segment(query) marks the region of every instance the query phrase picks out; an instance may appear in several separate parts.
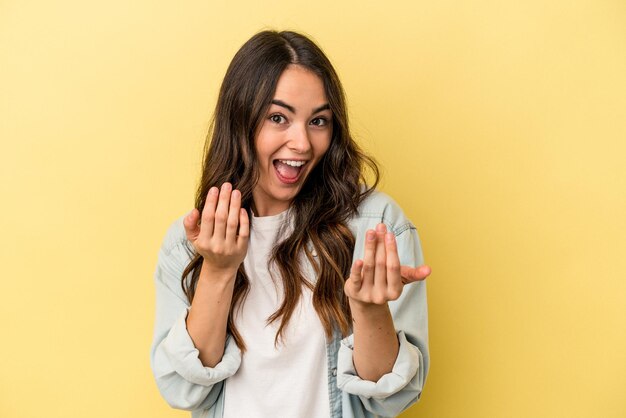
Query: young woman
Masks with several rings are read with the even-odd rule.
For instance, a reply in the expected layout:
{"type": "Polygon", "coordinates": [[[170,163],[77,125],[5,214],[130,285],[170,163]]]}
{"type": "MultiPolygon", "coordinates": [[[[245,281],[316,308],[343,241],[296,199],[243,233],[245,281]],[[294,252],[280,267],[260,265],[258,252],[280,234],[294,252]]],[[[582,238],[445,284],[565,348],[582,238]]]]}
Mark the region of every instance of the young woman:
{"type": "Polygon", "coordinates": [[[311,40],[297,33],[264,31],[254,36],[239,49],[228,69],[220,91],[194,209],[171,226],[161,248],[156,274],[157,310],[151,364],[161,394],[172,407],[193,410],[192,417],[347,417],[396,416],[419,398],[429,368],[425,279],[431,271],[423,262],[419,240],[415,228],[388,196],[374,190],[379,175],[375,163],[361,152],[349,133],[344,94],[339,79],[327,57],[311,40]],[[367,186],[362,173],[366,165],[374,171],[374,186],[367,186]]]}

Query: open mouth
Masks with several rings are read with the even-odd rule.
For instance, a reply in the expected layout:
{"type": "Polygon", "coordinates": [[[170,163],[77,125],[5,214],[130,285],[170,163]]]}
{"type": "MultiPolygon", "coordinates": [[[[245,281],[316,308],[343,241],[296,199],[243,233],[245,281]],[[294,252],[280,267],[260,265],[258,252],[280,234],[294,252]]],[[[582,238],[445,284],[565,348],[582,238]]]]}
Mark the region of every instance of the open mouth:
{"type": "Polygon", "coordinates": [[[288,184],[296,183],[300,176],[303,171],[304,166],[306,165],[308,161],[296,160],[286,160],[278,159],[273,161],[273,165],[274,165],[277,176],[281,182],[288,184]]]}

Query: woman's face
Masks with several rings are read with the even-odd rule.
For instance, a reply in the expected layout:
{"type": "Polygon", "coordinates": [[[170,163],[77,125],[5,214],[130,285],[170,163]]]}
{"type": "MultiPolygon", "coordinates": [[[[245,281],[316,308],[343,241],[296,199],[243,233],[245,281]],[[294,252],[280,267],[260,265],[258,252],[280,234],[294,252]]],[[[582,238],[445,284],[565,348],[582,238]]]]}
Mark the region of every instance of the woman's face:
{"type": "Polygon", "coordinates": [[[289,65],[279,78],[273,100],[255,137],[255,144],[257,155],[257,162],[260,174],[258,182],[253,191],[253,197],[257,216],[267,216],[279,213],[287,209],[294,198],[301,189],[307,177],[322,157],[329,147],[332,136],[332,113],[329,108],[322,80],[315,74],[301,66],[289,65]]]}

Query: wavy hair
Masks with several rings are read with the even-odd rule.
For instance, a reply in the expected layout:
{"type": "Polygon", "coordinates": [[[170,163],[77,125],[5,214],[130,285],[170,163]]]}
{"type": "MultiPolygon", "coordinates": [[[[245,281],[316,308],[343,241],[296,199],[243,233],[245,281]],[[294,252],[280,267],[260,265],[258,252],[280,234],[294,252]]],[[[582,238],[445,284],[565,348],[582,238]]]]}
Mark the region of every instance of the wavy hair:
{"type": "MultiPolygon", "coordinates": [[[[351,327],[351,313],[343,288],[350,271],[355,240],[347,225],[361,202],[378,185],[379,171],[374,160],[363,153],[350,135],[345,95],[338,77],[331,63],[319,47],[304,35],[288,31],[263,31],[253,36],[237,52],[228,68],[222,84],[205,146],[201,180],[196,193],[195,207],[201,212],[210,188],[228,182],[241,191],[243,207],[250,213],[254,205],[252,193],[259,177],[254,142],[254,136],[264,119],[274,95],[278,79],[288,65],[299,65],[314,73],[322,80],[332,115],[333,130],[329,148],[307,178],[301,190],[291,203],[291,216],[295,225],[306,225],[306,228],[295,228],[287,238],[275,245],[268,264],[275,263],[283,283],[284,298],[279,308],[268,319],[268,323],[280,320],[275,342],[281,338],[302,295],[304,285],[313,291],[313,305],[329,339],[336,328],[347,336],[351,327]],[[304,275],[300,260],[303,254],[313,267],[318,279],[311,282],[304,275]],[[372,184],[367,186],[364,172],[368,167],[371,172],[372,184]]],[[[237,309],[243,304],[249,288],[249,281],[242,263],[238,269],[227,327],[239,347],[245,351],[245,342],[235,326],[234,316],[237,309]]],[[[181,284],[190,304],[193,299],[203,259],[195,252],[184,271],[181,284]]]]}

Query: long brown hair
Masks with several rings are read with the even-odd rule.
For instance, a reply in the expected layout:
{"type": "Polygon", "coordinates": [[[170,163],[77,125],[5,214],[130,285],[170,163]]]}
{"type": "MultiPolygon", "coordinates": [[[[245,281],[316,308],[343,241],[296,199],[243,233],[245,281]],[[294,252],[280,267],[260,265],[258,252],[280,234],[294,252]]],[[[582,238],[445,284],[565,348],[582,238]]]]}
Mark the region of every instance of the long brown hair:
{"type": "MultiPolygon", "coordinates": [[[[345,336],[350,332],[351,315],[343,287],[350,270],[355,240],[347,225],[348,220],[355,214],[360,203],[378,183],[379,171],[375,162],[361,151],[350,135],[345,97],[339,78],[329,60],[317,45],[305,36],[294,32],[263,31],[255,35],[243,45],[233,58],[223,80],[205,148],[202,176],[196,195],[195,207],[202,212],[209,188],[229,182],[242,193],[242,205],[249,213],[253,205],[252,192],[258,179],[254,137],[273,99],[278,79],[289,64],[304,66],[321,78],[332,113],[333,133],[329,149],[309,175],[300,191],[291,204],[291,214],[295,225],[306,225],[306,228],[295,228],[287,238],[275,246],[269,261],[277,266],[283,283],[284,298],[279,309],[268,318],[269,322],[281,320],[275,341],[281,337],[302,295],[302,287],[306,286],[313,291],[313,304],[329,339],[336,326],[345,336]],[[299,261],[304,254],[317,274],[317,280],[312,283],[305,278],[299,261]],[[370,168],[373,180],[371,187],[365,186],[364,170],[370,168]]],[[[238,269],[228,323],[228,330],[240,348],[245,351],[245,344],[235,325],[234,316],[237,307],[242,304],[249,289],[249,282],[242,264],[238,269]]],[[[202,256],[195,253],[183,273],[182,287],[191,304],[193,299],[202,263],[202,256]]]]}

